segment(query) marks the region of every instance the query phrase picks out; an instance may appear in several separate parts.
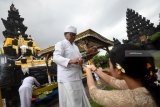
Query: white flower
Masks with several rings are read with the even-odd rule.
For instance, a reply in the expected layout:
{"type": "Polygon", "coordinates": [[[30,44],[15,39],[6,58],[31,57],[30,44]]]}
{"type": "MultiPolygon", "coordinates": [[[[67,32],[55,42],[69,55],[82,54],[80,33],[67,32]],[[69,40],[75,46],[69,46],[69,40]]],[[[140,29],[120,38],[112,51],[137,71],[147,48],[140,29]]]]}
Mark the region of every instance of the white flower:
{"type": "Polygon", "coordinates": [[[157,81],[153,82],[158,86],[160,86],[160,83],[157,81]]]}
{"type": "Polygon", "coordinates": [[[116,63],[116,68],[120,70],[121,70],[122,73],[125,73],[125,71],[121,66],[120,64],[116,63]]]}

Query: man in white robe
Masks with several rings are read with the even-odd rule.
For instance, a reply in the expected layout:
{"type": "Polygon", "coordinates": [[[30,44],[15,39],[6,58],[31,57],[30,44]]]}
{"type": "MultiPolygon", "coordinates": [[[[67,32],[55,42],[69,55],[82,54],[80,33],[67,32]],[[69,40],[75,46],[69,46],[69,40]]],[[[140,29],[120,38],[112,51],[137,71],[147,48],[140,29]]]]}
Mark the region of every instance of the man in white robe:
{"type": "Polygon", "coordinates": [[[66,27],[64,32],[65,38],[64,40],[57,43],[56,43],[54,52],[53,57],[54,62],[58,65],[58,72],[57,77],[59,92],[59,103],[60,107],[91,107],[85,92],[84,87],[82,81],[82,70],[81,66],[82,62],[81,55],[78,48],[75,44],[74,41],[76,37],[77,30],[74,26],[70,26],[70,25],[66,27]]]}
{"type": "Polygon", "coordinates": [[[38,86],[40,86],[40,83],[36,80],[37,79],[31,76],[27,76],[29,77],[26,77],[23,81],[22,85],[20,86],[19,91],[20,99],[21,107],[31,107],[32,93],[32,85],[34,84],[38,86]]]}

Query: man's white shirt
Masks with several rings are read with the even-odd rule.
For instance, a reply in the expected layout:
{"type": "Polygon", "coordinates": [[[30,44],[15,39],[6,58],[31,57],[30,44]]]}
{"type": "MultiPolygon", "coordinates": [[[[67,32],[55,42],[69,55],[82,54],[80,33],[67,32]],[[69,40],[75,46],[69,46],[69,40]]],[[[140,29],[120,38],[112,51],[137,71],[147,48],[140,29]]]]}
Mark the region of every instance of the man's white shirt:
{"type": "Polygon", "coordinates": [[[64,40],[59,42],[55,44],[55,50],[53,55],[53,59],[54,61],[58,66],[57,65],[58,69],[58,82],[66,82],[80,80],[82,79],[82,69],[80,65],[73,64],[69,64],[70,59],[76,58],[80,58],[81,56],[81,55],[78,48],[75,44],[76,43],[72,43],[72,44],[67,40],[66,39],[64,40]]]}

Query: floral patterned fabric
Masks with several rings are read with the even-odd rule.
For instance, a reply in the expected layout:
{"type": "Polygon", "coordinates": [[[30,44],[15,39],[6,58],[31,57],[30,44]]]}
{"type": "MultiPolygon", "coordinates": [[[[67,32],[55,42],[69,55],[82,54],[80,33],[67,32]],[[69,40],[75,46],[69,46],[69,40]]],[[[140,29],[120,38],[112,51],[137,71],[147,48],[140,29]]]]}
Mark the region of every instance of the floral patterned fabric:
{"type": "Polygon", "coordinates": [[[98,88],[94,86],[90,87],[89,91],[92,99],[99,104],[104,106],[107,107],[156,107],[156,105],[150,94],[146,88],[142,87],[137,88],[132,90],[130,89],[128,89],[128,87],[125,81],[123,80],[118,80],[112,77],[111,78],[109,84],[116,88],[120,89],[122,90],[110,90],[110,91],[98,89],[98,88]]]}

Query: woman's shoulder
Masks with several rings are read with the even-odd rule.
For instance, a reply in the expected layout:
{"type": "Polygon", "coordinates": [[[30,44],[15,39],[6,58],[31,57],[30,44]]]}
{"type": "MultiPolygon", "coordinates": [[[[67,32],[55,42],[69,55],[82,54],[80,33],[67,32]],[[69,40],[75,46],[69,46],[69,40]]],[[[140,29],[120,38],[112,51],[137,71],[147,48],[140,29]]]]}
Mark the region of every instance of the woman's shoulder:
{"type": "Polygon", "coordinates": [[[129,89],[121,90],[122,93],[128,94],[135,97],[136,96],[151,96],[148,90],[144,87],[140,87],[133,89],[129,89]]]}
{"type": "Polygon", "coordinates": [[[90,90],[90,94],[92,98],[98,101],[102,101],[104,104],[105,105],[116,103],[114,104],[117,105],[122,106],[131,105],[131,107],[136,106],[138,106],[155,105],[155,103],[151,96],[147,90],[146,88],[142,87],[131,90],[132,89],[118,90],[102,90],[95,87],[91,87],[90,90]]]}
{"type": "Polygon", "coordinates": [[[123,102],[127,102],[127,104],[132,104],[134,106],[145,106],[149,107],[152,106],[154,107],[155,105],[155,103],[151,95],[148,90],[144,87],[141,87],[133,89],[117,90],[114,90],[112,91],[115,96],[117,94],[118,98],[119,96],[119,101],[118,99],[116,100],[120,102],[118,103],[122,103],[123,106],[123,102]]]}

